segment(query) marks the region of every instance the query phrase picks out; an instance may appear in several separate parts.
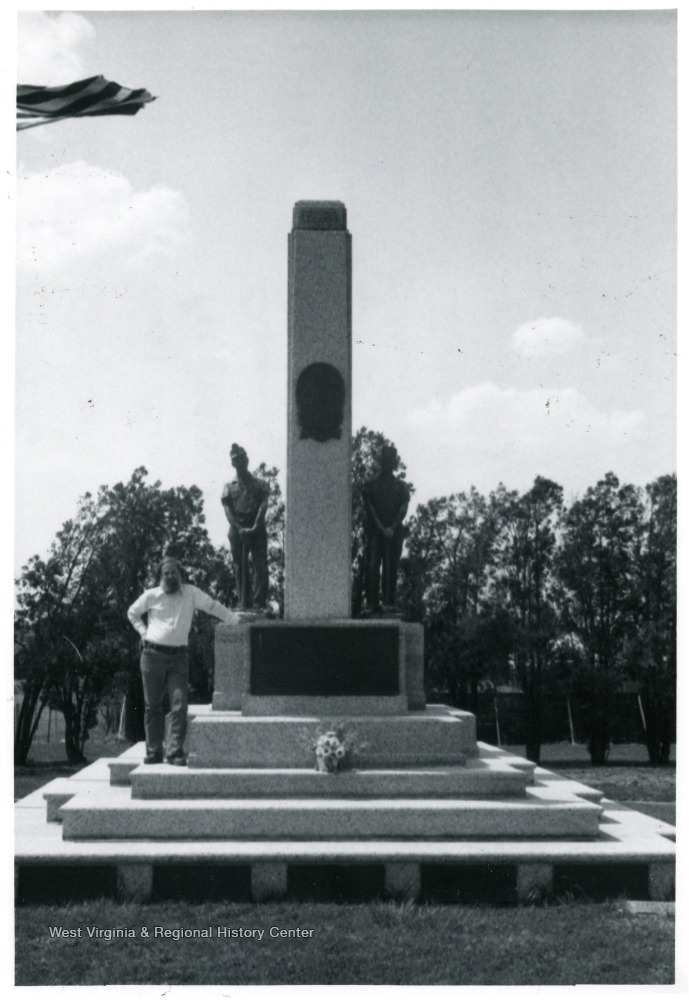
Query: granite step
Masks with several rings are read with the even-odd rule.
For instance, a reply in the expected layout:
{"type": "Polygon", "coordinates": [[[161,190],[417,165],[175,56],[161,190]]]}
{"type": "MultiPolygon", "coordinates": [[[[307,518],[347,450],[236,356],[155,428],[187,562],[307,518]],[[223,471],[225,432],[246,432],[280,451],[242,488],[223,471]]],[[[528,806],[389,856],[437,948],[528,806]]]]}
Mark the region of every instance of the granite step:
{"type": "MultiPolygon", "coordinates": [[[[242,715],[238,712],[214,712],[195,716],[189,726],[189,763],[196,768],[311,768],[315,760],[310,744],[315,737],[339,721],[337,716],[317,715],[263,717],[242,715]]],[[[394,716],[347,716],[346,727],[355,738],[356,754],[353,764],[365,768],[420,767],[439,765],[462,765],[466,759],[478,756],[475,734],[475,717],[469,713],[430,705],[426,710],[394,716]]]]}
{"type": "Polygon", "coordinates": [[[303,839],[410,838],[561,838],[597,838],[602,807],[580,800],[565,802],[542,801],[536,798],[501,800],[423,799],[305,799],[279,800],[253,799],[231,800],[205,799],[153,800],[132,799],[117,803],[107,796],[85,798],[78,794],[60,809],[64,840],[153,838],[158,839],[303,839]]]}
{"type": "Polygon", "coordinates": [[[332,775],[320,773],[313,769],[291,768],[180,769],[166,765],[140,766],[129,773],[133,799],[167,799],[302,798],[423,798],[446,797],[482,799],[524,797],[529,775],[525,771],[500,763],[491,766],[476,759],[465,766],[414,768],[390,770],[367,769],[351,769],[332,775]]]}

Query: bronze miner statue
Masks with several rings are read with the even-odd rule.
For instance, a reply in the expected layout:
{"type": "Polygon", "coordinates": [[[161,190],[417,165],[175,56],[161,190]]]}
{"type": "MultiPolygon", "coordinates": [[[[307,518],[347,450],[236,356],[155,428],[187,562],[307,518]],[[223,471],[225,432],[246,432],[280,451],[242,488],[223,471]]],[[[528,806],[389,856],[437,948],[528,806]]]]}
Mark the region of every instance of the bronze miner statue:
{"type": "Polygon", "coordinates": [[[269,500],[270,486],[248,472],[249,459],[246,452],[239,444],[233,443],[230,452],[231,463],[236,471],[236,479],[224,487],[221,500],[229,525],[228,533],[239,601],[239,609],[244,610],[265,610],[267,602],[268,582],[267,534],[265,520],[269,500]]]}
{"type": "Polygon", "coordinates": [[[380,457],[380,474],[365,482],[362,491],[366,515],[365,525],[366,559],[366,602],[368,611],[372,613],[394,611],[396,607],[398,569],[405,533],[403,522],[407,512],[410,499],[409,487],[402,479],[393,475],[398,463],[397,450],[391,446],[383,446],[380,457]],[[381,563],[382,567],[382,596],[381,591],[381,563]]]}

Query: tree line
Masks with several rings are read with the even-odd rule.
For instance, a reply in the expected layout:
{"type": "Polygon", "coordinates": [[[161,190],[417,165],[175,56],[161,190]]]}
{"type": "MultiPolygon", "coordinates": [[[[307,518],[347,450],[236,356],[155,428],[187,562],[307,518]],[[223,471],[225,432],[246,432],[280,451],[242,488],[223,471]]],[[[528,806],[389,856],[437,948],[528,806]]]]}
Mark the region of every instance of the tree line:
{"type": "MultiPolygon", "coordinates": [[[[604,763],[611,740],[612,700],[626,680],[637,682],[643,701],[648,755],[654,765],[668,762],[674,726],[676,674],[676,476],[664,475],[645,487],[623,484],[611,472],[567,506],[560,485],[539,476],[523,494],[498,485],[487,497],[474,488],[420,503],[408,521],[405,551],[400,566],[399,607],[407,619],[425,623],[428,692],[441,690],[458,707],[476,710],[479,693],[505,683],[517,683],[524,695],[527,758],[539,761],[545,697],[557,690],[570,692],[581,704],[592,763],[604,763]]],[[[128,481],[81,497],[75,516],[61,527],[46,558],[32,557],[17,580],[15,670],[24,690],[15,730],[15,762],[25,763],[43,710],[48,706],[64,713],[67,759],[83,761],[85,740],[105,707],[120,704],[127,689],[132,697],[138,680],[138,638],[126,620],[126,609],[155,579],[155,569],[166,545],[173,543],[191,581],[231,607],[237,600],[228,549],[212,545],[205,526],[203,495],[196,486],[162,490],[159,482],[149,483],[147,470],[138,467],[128,481]]],[[[380,432],[361,428],[353,438],[352,616],[363,612],[365,536],[361,485],[374,474],[381,446],[392,443],[380,432]]],[[[272,496],[268,514],[270,605],[280,618],[284,608],[284,507],[276,469],[261,464],[253,473],[269,482],[272,496]]],[[[190,637],[190,681],[192,700],[211,701],[213,667],[212,621],[197,615],[190,637]]],[[[407,479],[403,461],[396,474],[407,479]]]]}

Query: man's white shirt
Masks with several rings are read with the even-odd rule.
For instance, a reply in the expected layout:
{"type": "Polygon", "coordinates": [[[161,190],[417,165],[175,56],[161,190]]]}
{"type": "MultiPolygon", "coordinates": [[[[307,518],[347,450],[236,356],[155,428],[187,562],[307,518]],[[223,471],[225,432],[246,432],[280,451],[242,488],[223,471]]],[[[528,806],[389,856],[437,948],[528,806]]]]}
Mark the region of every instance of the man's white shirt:
{"type": "Polygon", "coordinates": [[[128,609],[128,619],[142,637],[152,642],[170,646],[187,646],[194,610],[201,610],[229,624],[237,624],[240,620],[239,615],[212,598],[192,584],[182,584],[181,589],[173,593],[168,593],[160,586],[145,591],[128,609]],[[148,612],[148,624],[144,623],[142,616],[148,612]]]}

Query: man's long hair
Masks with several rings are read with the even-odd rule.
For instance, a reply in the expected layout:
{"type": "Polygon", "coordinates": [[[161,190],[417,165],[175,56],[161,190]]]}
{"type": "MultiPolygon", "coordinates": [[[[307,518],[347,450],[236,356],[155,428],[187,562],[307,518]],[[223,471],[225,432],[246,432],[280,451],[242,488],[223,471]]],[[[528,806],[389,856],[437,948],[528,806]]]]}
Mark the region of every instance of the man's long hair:
{"type": "Polygon", "coordinates": [[[163,566],[167,563],[175,563],[180,574],[182,584],[187,583],[186,573],[182,565],[176,557],[172,556],[164,556],[156,566],[155,575],[155,583],[158,587],[161,583],[163,566]]]}

